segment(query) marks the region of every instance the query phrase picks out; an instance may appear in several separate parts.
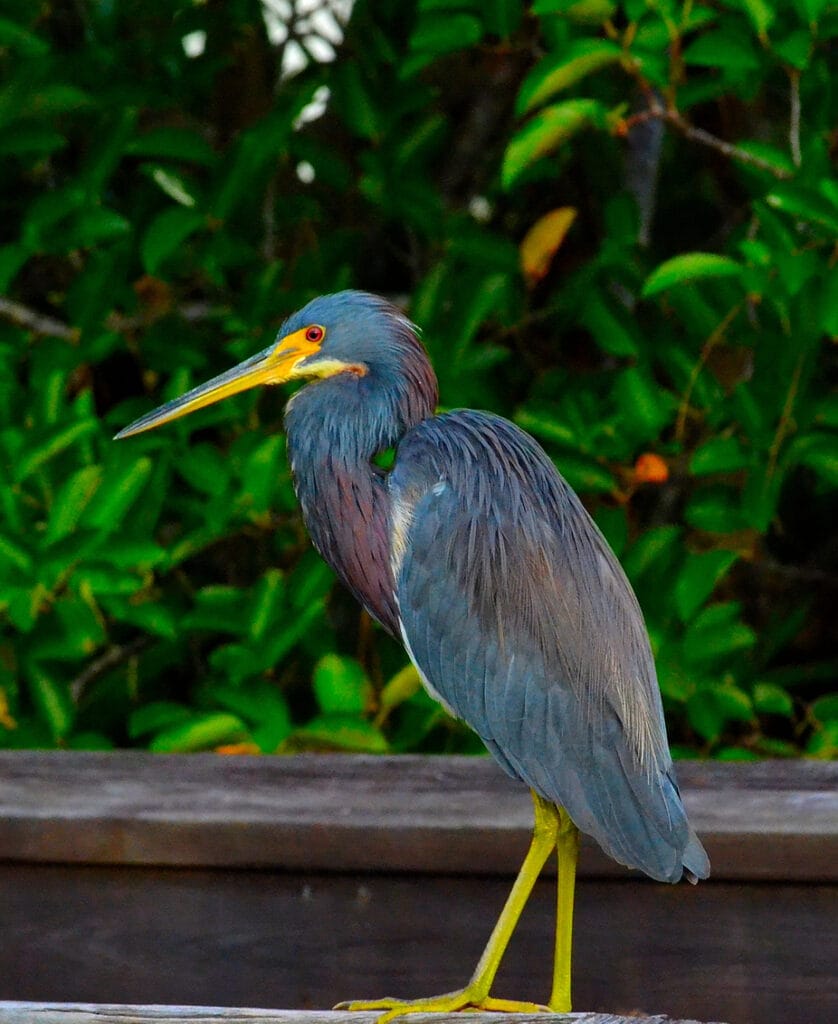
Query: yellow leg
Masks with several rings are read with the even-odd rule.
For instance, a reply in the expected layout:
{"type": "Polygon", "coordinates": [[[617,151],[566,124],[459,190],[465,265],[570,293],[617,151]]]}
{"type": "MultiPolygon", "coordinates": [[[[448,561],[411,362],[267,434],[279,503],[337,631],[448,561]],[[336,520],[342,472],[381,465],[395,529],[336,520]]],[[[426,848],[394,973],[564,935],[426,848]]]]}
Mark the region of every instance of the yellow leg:
{"type": "MultiPolygon", "coordinates": [[[[530,1013],[549,1009],[538,1004],[491,998],[489,992],[502,958],[522,912],[547,858],[563,837],[568,825],[576,832],[565,813],[533,792],[535,819],[533,834],[529,849],[489,940],[469,982],[463,989],[435,996],[413,1000],[384,999],[369,1001],[351,1001],[338,1004],[337,1010],[386,1010],[377,1024],[385,1024],[396,1017],[420,1012],[450,1012],[463,1009],[474,1009],[530,1013]]],[[[573,884],[571,876],[570,899],[572,904],[573,884]]],[[[566,984],[569,999],[569,975],[566,984]]]]}
{"type": "Polygon", "coordinates": [[[549,1006],[555,1012],[571,1012],[571,962],[575,881],[579,840],[578,830],[562,807],[557,809],[559,824],[556,846],[558,864],[556,937],[553,982],[549,1006]]]}

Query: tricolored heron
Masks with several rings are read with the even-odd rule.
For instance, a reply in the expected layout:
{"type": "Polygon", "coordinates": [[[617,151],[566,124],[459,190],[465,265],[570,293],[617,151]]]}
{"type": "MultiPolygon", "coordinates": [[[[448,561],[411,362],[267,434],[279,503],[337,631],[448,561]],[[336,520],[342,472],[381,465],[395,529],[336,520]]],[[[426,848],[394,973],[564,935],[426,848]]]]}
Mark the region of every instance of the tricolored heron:
{"type": "Polygon", "coordinates": [[[290,463],[305,521],[315,546],[369,613],[404,645],[430,694],[474,729],[503,768],[531,788],[536,819],[530,848],[475,972],[463,990],[418,1000],[387,999],[340,1004],[346,1009],[383,1009],[387,1018],[413,1012],[473,1008],[533,1011],[537,1004],[490,998],[490,988],[509,939],[543,865],[554,849],[558,857],[558,913],[550,1010],[569,1011],[572,922],[578,831],[589,833],[615,860],[665,882],[708,877],[709,859],[686,818],[669,753],[654,664],[640,607],[617,560],[579,500],[537,442],[510,422],[489,413],[462,410],[435,416],[438,384],[416,329],[397,307],[366,292],[346,291],[315,299],[284,322],[274,345],[133,423],[116,437],[143,432],[251,387],[303,378],[313,381],[290,399],[285,416],[290,463]],[[384,472],[373,462],[376,455],[393,446],[398,449],[392,470],[384,472]]]}

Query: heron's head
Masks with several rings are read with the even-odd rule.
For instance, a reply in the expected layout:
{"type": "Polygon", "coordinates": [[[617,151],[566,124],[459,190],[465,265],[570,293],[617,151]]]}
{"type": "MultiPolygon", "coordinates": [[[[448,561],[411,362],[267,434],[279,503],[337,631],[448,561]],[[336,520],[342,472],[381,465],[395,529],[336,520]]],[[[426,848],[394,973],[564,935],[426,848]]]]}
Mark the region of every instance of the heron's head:
{"type": "Polygon", "coordinates": [[[400,380],[410,388],[421,387],[427,391],[431,410],[436,401],[435,382],[415,328],[399,309],[380,297],[364,292],[348,290],[314,299],[286,320],[271,346],[240,364],[140,418],[115,436],[122,438],[151,429],[259,385],[273,385],[300,378],[321,379],[345,375],[389,382],[400,380]],[[430,390],[424,382],[427,377],[432,383],[430,390]]]}

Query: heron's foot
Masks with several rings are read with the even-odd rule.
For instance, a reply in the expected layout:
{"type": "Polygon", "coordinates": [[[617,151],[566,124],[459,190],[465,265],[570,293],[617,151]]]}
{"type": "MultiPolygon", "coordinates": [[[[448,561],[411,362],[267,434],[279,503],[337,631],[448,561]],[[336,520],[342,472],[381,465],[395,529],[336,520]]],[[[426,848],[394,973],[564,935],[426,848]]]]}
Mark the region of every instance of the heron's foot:
{"type": "Polygon", "coordinates": [[[411,1000],[387,999],[350,1001],[337,1004],[336,1010],[364,1011],[379,1010],[385,1011],[376,1024],[386,1024],[398,1017],[420,1013],[471,1011],[516,1012],[525,1013],[549,1012],[550,1008],[544,1005],[523,1001],[499,999],[481,995],[479,991],[469,986],[460,990],[435,996],[411,1000]]]}

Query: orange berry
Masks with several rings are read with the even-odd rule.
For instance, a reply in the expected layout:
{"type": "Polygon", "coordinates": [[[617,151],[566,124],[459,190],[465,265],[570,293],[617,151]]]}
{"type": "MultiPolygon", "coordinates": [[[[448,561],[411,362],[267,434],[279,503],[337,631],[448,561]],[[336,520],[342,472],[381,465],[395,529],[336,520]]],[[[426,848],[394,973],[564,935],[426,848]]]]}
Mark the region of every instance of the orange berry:
{"type": "Polygon", "coordinates": [[[659,455],[647,452],[642,454],[637,458],[634,468],[635,482],[640,483],[661,483],[666,482],[669,476],[669,471],[666,462],[659,455]]]}

